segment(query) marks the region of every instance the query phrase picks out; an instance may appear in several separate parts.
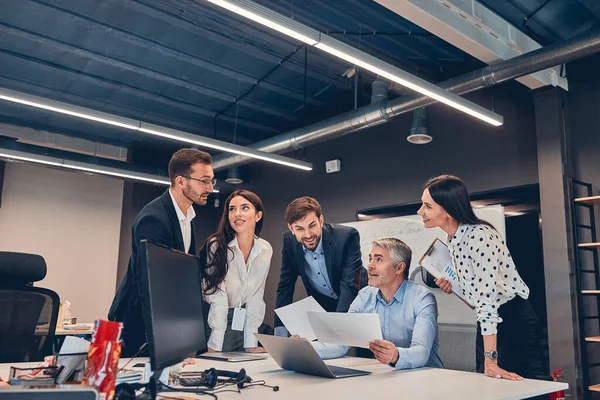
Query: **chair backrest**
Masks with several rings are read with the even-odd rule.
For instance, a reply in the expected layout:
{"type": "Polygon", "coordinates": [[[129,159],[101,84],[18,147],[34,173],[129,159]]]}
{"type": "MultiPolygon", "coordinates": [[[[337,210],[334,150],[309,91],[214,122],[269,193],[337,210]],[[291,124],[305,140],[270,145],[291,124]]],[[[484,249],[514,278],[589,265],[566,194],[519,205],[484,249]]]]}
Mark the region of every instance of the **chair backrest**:
{"type": "Polygon", "coordinates": [[[60,300],[58,294],[52,290],[33,287],[25,287],[18,289],[0,289],[0,363],[13,362],[40,361],[44,356],[52,353],[52,348],[58,316],[60,300]]]}
{"type": "Polygon", "coordinates": [[[41,360],[44,356],[52,353],[52,348],[58,316],[60,301],[57,293],[48,289],[33,287],[33,283],[41,280],[45,277],[47,269],[45,261],[41,256],[32,254],[12,252],[0,252],[0,362],[12,362],[35,361],[41,360]]]}

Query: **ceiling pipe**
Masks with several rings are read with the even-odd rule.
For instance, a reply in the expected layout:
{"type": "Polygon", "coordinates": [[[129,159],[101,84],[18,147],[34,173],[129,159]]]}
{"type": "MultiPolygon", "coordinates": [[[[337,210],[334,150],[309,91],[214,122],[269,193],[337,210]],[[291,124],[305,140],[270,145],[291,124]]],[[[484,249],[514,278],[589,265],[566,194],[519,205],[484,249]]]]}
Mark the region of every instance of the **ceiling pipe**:
{"type": "Polygon", "coordinates": [[[388,95],[389,87],[387,83],[382,80],[378,77],[372,84],[371,104],[380,103],[389,99],[388,95]]]}
{"type": "MultiPolygon", "coordinates": [[[[329,140],[383,123],[398,115],[435,103],[431,98],[423,95],[411,95],[402,97],[383,103],[371,104],[308,126],[249,145],[249,148],[266,152],[282,153],[302,148],[329,140]]],[[[464,94],[495,85],[600,52],[600,29],[587,34],[538,49],[522,55],[460,76],[441,83],[440,87],[455,94],[464,94]]],[[[235,156],[218,156],[214,158],[213,169],[220,170],[236,165],[246,164],[252,160],[248,157],[233,155],[235,156]]]]}

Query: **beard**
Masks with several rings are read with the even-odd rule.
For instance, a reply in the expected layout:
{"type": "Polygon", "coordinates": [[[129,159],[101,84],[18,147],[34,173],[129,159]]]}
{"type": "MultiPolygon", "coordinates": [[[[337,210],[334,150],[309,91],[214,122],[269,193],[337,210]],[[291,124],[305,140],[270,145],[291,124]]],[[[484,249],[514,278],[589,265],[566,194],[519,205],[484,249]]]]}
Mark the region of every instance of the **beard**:
{"type": "Polygon", "coordinates": [[[200,193],[196,192],[191,186],[189,183],[183,191],[184,196],[189,200],[198,205],[205,205],[207,202],[207,197],[205,197],[209,194],[208,192],[200,193]]]}

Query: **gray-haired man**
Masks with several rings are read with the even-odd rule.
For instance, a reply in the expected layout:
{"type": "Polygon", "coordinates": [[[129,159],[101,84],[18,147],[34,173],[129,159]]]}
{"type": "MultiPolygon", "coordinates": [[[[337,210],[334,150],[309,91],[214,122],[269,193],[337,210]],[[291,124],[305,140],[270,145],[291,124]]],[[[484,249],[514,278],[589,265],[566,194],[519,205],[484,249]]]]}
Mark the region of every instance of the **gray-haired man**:
{"type": "MultiPolygon", "coordinates": [[[[435,297],[429,290],[408,280],[408,274],[412,253],[410,248],[403,241],[393,238],[387,238],[371,242],[373,247],[369,255],[368,274],[369,286],[362,289],[351,305],[348,312],[361,313],[375,313],[379,314],[383,339],[371,343],[370,348],[378,361],[398,369],[407,369],[423,367],[431,367],[444,368],[439,355],[437,320],[437,306],[435,297]]],[[[314,347],[322,359],[342,357],[350,347],[313,342],[314,347]]]]}

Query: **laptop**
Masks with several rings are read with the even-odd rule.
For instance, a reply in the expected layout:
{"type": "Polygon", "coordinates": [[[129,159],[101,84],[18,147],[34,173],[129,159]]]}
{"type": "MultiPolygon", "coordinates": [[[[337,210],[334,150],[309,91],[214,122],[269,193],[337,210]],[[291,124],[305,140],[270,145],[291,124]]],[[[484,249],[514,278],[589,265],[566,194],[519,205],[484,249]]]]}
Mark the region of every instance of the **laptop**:
{"type": "Polygon", "coordinates": [[[231,362],[243,362],[250,361],[263,360],[269,357],[265,355],[251,354],[243,352],[221,352],[209,353],[207,352],[197,356],[198,358],[209,359],[218,361],[231,362]]]}
{"type": "Polygon", "coordinates": [[[335,366],[327,365],[319,356],[310,343],[304,340],[260,334],[255,334],[256,337],[280,367],[284,369],[306,374],[330,378],[342,378],[372,374],[371,372],[335,366]]]}

